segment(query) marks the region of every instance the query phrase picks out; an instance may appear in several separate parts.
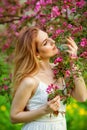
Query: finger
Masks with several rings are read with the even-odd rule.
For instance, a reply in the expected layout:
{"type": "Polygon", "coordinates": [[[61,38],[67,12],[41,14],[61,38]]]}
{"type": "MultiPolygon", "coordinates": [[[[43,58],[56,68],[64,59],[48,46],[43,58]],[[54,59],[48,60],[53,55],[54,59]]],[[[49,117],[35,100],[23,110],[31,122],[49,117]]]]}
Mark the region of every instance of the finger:
{"type": "Polygon", "coordinates": [[[77,50],[78,48],[75,42],[73,42],[75,41],[70,38],[66,38],[66,39],[69,43],[70,45],[71,43],[72,47],[76,48],[77,50]]]}
{"type": "Polygon", "coordinates": [[[77,55],[77,53],[75,52],[70,51],[72,50],[66,50],[66,52],[67,52],[71,55],[77,55]]]}
{"type": "Polygon", "coordinates": [[[56,102],[53,104],[55,108],[56,106],[57,108],[60,107],[60,103],[56,102]]]}
{"type": "Polygon", "coordinates": [[[60,97],[61,96],[57,96],[49,102],[53,103],[56,102],[60,97]]]}
{"type": "Polygon", "coordinates": [[[73,51],[77,51],[75,47],[74,49],[71,45],[68,45],[68,48],[73,51]]]}
{"type": "Polygon", "coordinates": [[[76,43],[70,36],[69,38],[73,43],[76,47],[77,47],[76,43]]]}

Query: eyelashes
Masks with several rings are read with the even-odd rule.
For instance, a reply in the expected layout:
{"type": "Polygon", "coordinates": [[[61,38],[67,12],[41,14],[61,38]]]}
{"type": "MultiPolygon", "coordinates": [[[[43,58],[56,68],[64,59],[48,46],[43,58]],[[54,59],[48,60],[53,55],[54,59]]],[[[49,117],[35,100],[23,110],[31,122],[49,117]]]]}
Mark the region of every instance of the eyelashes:
{"type": "Polygon", "coordinates": [[[44,44],[44,46],[47,45],[48,41],[47,40],[44,44]]]}
{"type": "Polygon", "coordinates": [[[46,42],[45,40],[43,46],[47,45],[48,43],[53,44],[55,44],[55,41],[50,38],[48,38],[47,40],[46,38],[46,42]]]}

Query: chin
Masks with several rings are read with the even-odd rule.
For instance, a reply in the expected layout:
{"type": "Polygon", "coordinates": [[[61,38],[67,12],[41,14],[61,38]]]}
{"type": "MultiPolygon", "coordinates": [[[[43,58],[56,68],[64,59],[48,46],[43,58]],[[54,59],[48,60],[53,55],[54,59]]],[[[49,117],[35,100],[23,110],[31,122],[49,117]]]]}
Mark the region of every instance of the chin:
{"type": "Polygon", "coordinates": [[[52,57],[56,56],[57,54],[58,56],[58,51],[54,53],[53,53],[52,57]]]}

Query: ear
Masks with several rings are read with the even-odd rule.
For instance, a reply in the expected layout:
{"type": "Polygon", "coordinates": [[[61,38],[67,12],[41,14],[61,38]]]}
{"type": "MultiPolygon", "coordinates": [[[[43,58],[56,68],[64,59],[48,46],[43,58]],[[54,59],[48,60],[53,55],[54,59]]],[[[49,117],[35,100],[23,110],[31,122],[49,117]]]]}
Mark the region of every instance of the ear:
{"type": "Polygon", "coordinates": [[[41,60],[41,58],[38,52],[36,55],[36,56],[38,60],[41,60]]]}

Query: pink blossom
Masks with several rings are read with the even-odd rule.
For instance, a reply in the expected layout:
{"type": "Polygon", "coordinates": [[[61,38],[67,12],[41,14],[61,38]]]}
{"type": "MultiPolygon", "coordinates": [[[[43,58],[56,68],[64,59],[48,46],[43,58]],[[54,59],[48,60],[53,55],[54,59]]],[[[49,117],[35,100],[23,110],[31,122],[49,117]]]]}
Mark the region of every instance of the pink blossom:
{"type": "Polygon", "coordinates": [[[18,38],[19,34],[18,31],[17,33],[16,31],[15,34],[18,38]]]}
{"type": "Polygon", "coordinates": [[[9,43],[5,43],[2,48],[3,51],[9,48],[10,46],[10,44],[9,43]]]}
{"type": "Polygon", "coordinates": [[[1,6],[0,8],[0,13],[3,13],[4,11],[4,10],[1,6]]]}
{"type": "Polygon", "coordinates": [[[54,16],[54,18],[58,16],[60,16],[60,12],[58,7],[57,6],[53,6],[51,13],[51,18],[53,18],[54,16]]]}
{"type": "Polygon", "coordinates": [[[8,86],[4,85],[6,86],[3,86],[4,90],[8,90],[8,86]]]}
{"type": "Polygon", "coordinates": [[[54,60],[54,64],[64,61],[63,60],[61,57],[59,57],[54,60]]]}
{"type": "Polygon", "coordinates": [[[45,0],[40,0],[40,5],[45,6],[43,5],[47,5],[46,4],[45,0]]]}
{"type": "Polygon", "coordinates": [[[83,8],[85,6],[86,2],[83,0],[78,1],[80,2],[76,2],[76,6],[80,8],[83,8]]]}
{"type": "Polygon", "coordinates": [[[71,70],[67,70],[65,71],[65,75],[66,79],[68,77],[70,77],[71,72],[69,71],[71,70]]]}
{"type": "Polygon", "coordinates": [[[64,30],[61,29],[57,29],[55,32],[55,33],[57,36],[61,34],[62,33],[64,33],[64,30]]]}
{"type": "Polygon", "coordinates": [[[52,4],[52,0],[46,0],[46,4],[52,4]]]}
{"type": "Polygon", "coordinates": [[[70,55],[71,59],[77,59],[79,57],[75,54],[72,54],[70,55]]]}
{"type": "Polygon", "coordinates": [[[86,51],[81,54],[79,55],[82,57],[87,59],[87,51],[86,51]]]}
{"type": "Polygon", "coordinates": [[[46,90],[47,93],[51,93],[53,90],[53,84],[51,84],[51,86],[50,84],[46,90]]]}
{"type": "Polygon", "coordinates": [[[60,88],[60,87],[56,85],[51,84],[47,87],[46,91],[48,94],[53,93],[58,89],[60,88]]]}
{"type": "Polygon", "coordinates": [[[36,4],[34,11],[36,12],[36,13],[40,11],[41,7],[40,2],[39,0],[36,4]]]}
{"type": "Polygon", "coordinates": [[[72,8],[71,10],[72,14],[74,12],[76,12],[76,8],[72,8]]]}
{"type": "Polygon", "coordinates": [[[46,23],[46,19],[45,18],[41,18],[41,23],[44,24],[46,23]]]}
{"type": "Polygon", "coordinates": [[[57,73],[57,70],[55,68],[53,71],[54,75],[58,74],[57,73]]]}
{"type": "Polygon", "coordinates": [[[4,78],[4,80],[7,80],[7,78],[4,78]]]}
{"type": "Polygon", "coordinates": [[[64,4],[68,3],[67,2],[67,0],[64,0],[64,4]]]}
{"type": "Polygon", "coordinates": [[[54,86],[55,91],[56,90],[60,88],[59,86],[54,86]]]}
{"type": "Polygon", "coordinates": [[[87,44],[87,39],[86,38],[82,38],[80,44],[81,47],[85,47],[87,44]]]}
{"type": "Polygon", "coordinates": [[[10,24],[11,29],[15,31],[16,31],[17,26],[15,25],[17,24],[10,24]]]}
{"type": "Polygon", "coordinates": [[[68,27],[70,29],[72,29],[73,25],[72,27],[72,24],[68,24],[67,28],[68,27]]]}
{"type": "Polygon", "coordinates": [[[66,26],[67,26],[67,22],[63,22],[63,25],[66,26]]]}

